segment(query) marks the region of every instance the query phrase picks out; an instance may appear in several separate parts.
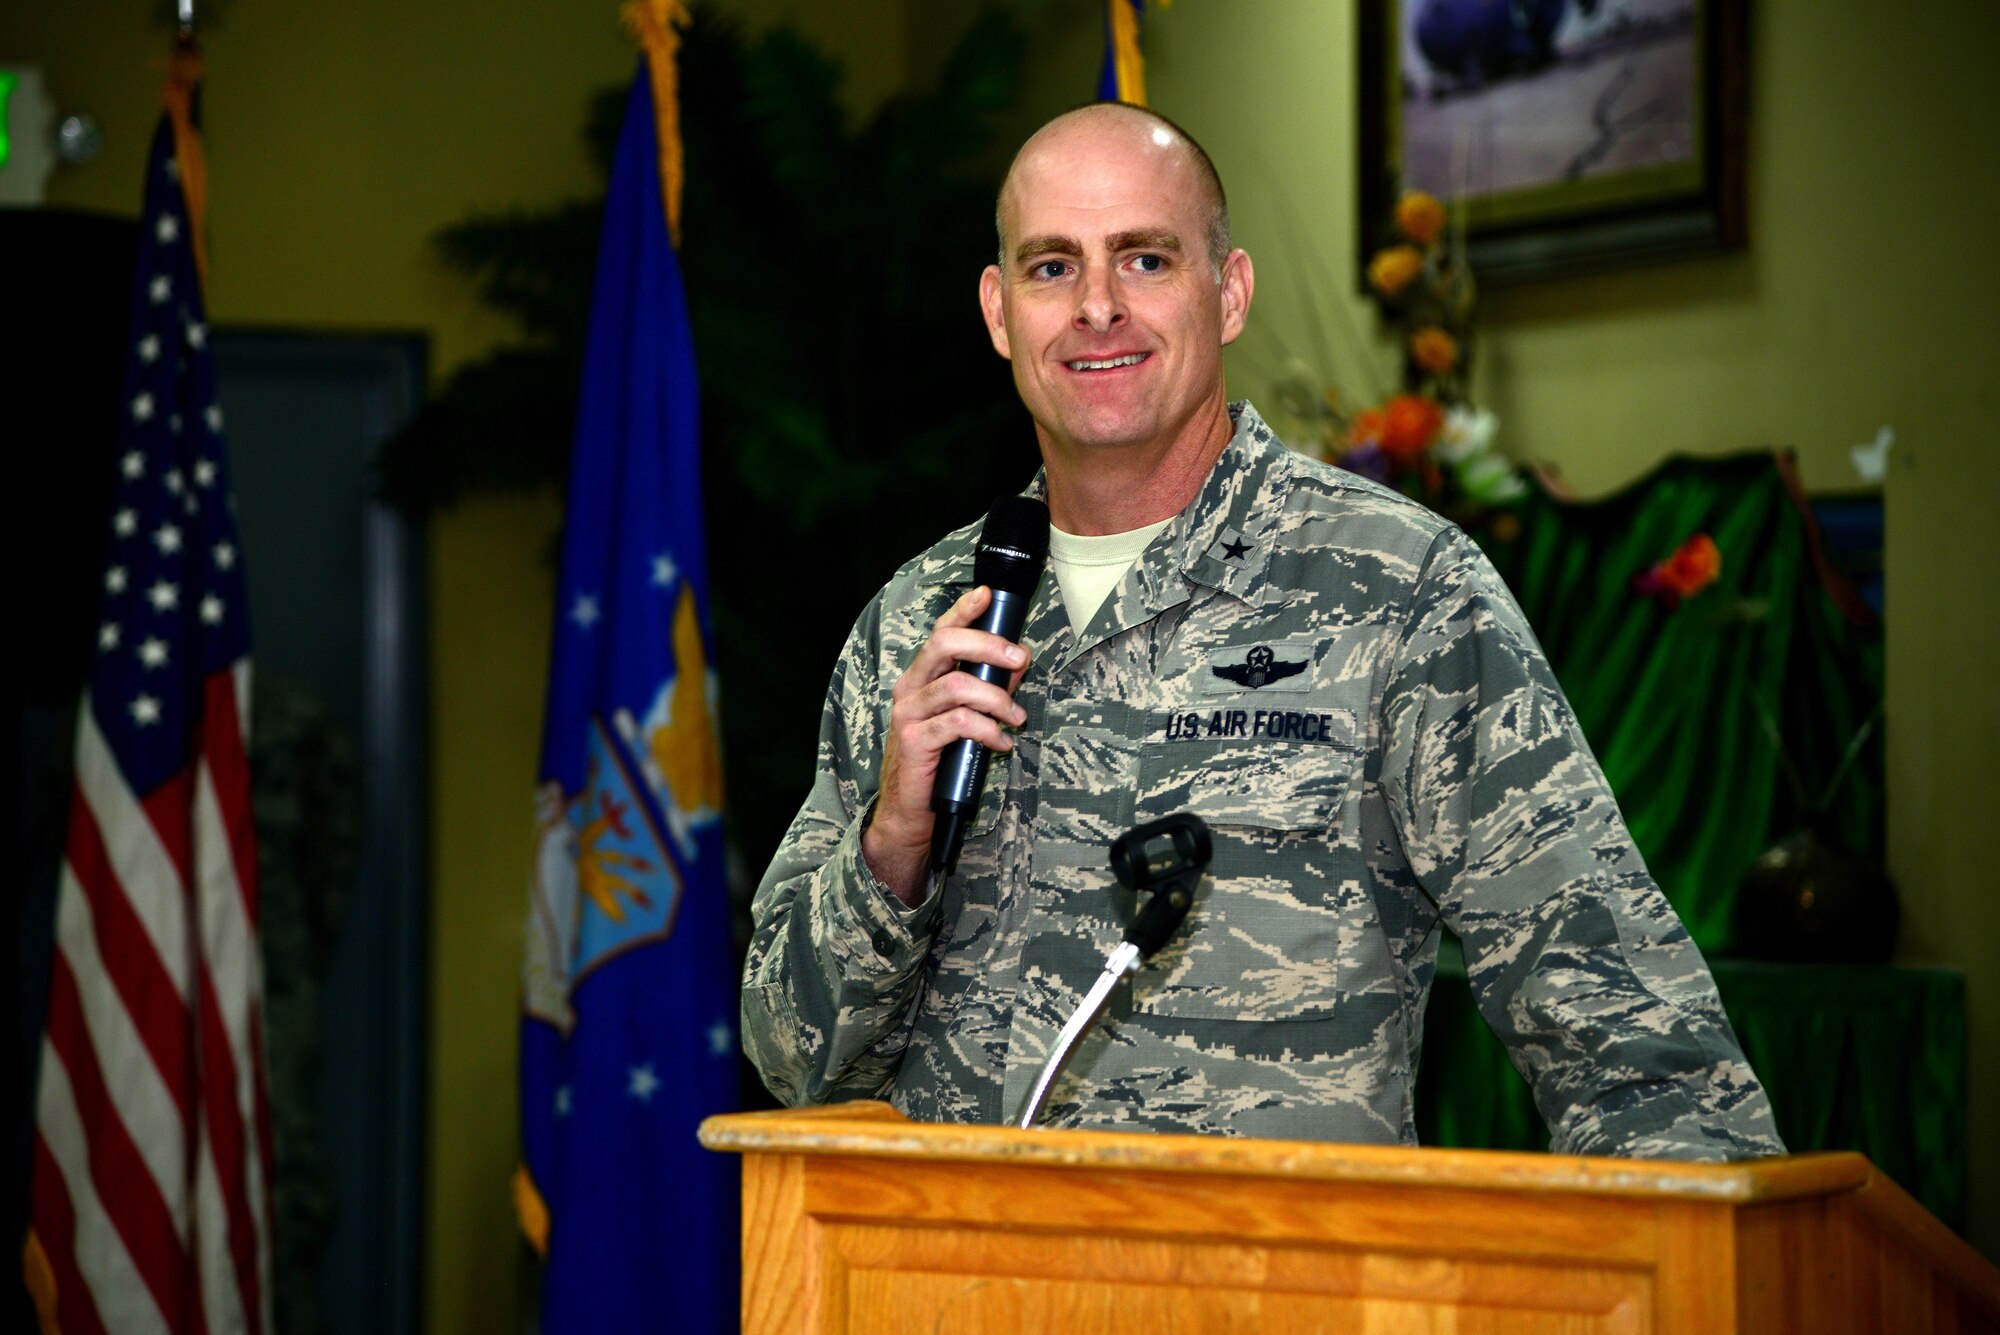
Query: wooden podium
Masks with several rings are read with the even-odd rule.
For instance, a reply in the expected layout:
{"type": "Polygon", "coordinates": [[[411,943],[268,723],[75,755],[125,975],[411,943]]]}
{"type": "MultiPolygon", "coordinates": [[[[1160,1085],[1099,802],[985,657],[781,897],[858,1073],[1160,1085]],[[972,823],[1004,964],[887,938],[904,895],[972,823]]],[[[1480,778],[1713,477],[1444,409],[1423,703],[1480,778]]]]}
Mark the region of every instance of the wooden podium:
{"type": "Polygon", "coordinates": [[[1721,1165],[1122,1133],[1035,1131],[911,1123],[880,1102],[710,1118],[700,1130],[708,1148],[744,1154],[744,1335],[926,1333],[1031,1335],[1236,1335],[1249,1332],[1480,1335],[1604,1332],[1663,1335],[2000,1331],[2000,1274],[1858,1154],[1830,1153],[1721,1165]]]}

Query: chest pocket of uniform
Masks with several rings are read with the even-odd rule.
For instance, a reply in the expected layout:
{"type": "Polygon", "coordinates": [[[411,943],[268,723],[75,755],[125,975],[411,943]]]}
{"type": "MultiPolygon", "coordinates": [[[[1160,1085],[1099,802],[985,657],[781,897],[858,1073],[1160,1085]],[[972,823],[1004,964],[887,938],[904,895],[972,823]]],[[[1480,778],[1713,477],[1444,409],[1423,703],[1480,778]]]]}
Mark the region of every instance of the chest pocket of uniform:
{"type": "Polygon", "coordinates": [[[1187,924],[1134,982],[1134,1011],[1187,1019],[1265,1022],[1324,1018],[1340,993],[1339,962],[1342,927],[1351,917],[1341,887],[1343,880],[1359,895],[1358,873],[1341,867],[1358,852],[1340,831],[1360,763],[1353,712],[1294,699],[1274,709],[1269,701],[1215,702],[1156,720],[1141,755],[1134,819],[1142,821],[1190,810],[1209,826],[1215,852],[1187,924]]]}

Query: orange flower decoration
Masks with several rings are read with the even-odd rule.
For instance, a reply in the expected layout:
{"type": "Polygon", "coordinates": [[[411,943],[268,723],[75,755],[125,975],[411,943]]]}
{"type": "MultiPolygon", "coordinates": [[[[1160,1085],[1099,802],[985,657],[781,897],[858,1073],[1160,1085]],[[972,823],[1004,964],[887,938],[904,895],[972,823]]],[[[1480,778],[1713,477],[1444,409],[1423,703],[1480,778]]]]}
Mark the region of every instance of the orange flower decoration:
{"type": "Polygon", "coordinates": [[[1417,462],[1435,440],[1444,420],[1444,412],[1434,400],[1418,395],[1405,394],[1394,397],[1377,410],[1380,414],[1379,434],[1374,437],[1385,455],[1398,465],[1409,466],[1417,462]]]}
{"type": "Polygon", "coordinates": [[[1446,219],[1445,210],[1437,199],[1424,191],[1412,190],[1404,193],[1397,204],[1395,214],[1397,223],[1403,232],[1422,247],[1429,247],[1442,232],[1446,219]]]}
{"type": "Polygon", "coordinates": [[[1453,369],[1459,361],[1459,342],[1444,329],[1434,326],[1425,326],[1415,331],[1408,342],[1411,358],[1419,368],[1432,375],[1442,375],[1453,369]]]}
{"type": "Polygon", "coordinates": [[[1633,587],[1642,595],[1655,598],[1670,609],[1717,582],[1722,566],[1722,556],[1711,536],[1705,533],[1697,533],[1687,540],[1670,556],[1634,578],[1633,587]]]}
{"type": "Polygon", "coordinates": [[[1368,271],[1369,282],[1385,297],[1394,298],[1422,273],[1424,262],[1421,252],[1405,244],[1382,249],[1371,262],[1368,271]]]}
{"type": "Polygon", "coordinates": [[[1349,445],[1359,445],[1372,442],[1379,445],[1386,430],[1386,411],[1379,407],[1366,410],[1357,415],[1349,429],[1348,440],[1349,445]]]}
{"type": "Polygon", "coordinates": [[[1712,538],[1705,533],[1698,533],[1681,546],[1664,564],[1664,575],[1671,586],[1684,598],[1699,592],[1718,580],[1722,565],[1721,553],[1712,538]]]}

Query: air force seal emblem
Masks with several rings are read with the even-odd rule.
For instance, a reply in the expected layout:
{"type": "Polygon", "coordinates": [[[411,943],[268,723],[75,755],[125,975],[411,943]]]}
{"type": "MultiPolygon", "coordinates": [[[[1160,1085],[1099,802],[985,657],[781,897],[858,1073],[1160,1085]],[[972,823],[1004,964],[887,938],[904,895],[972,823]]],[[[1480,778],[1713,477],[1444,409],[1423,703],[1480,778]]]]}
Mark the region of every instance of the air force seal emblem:
{"type": "Polygon", "coordinates": [[[1272,683],[1293,677],[1303,672],[1307,665],[1306,661],[1287,661],[1278,659],[1273,649],[1265,644],[1249,648],[1244,662],[1237,664],[1212,664],[1210,670],[1217,677],[1251,689],[1260,689],[1272,683]]]}

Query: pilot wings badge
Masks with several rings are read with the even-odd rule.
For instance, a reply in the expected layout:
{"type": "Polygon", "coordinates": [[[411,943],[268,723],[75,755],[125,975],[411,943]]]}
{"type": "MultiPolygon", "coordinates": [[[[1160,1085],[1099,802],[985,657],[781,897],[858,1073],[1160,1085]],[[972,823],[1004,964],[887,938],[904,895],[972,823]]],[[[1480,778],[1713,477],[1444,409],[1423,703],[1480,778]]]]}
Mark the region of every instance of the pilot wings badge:
{"type": "Polygon", "coordinates": [[[1303,672],[1307,665],[1306,661],[1291,662],[1277,659],[1273,649],[1263,644],[1248,649],[1245,662],[1238,664],[1213,664],[1210,671],[1217,677],[1253,689],[1259,689],[1274,682],[1292,677],[1303,672]]]}

